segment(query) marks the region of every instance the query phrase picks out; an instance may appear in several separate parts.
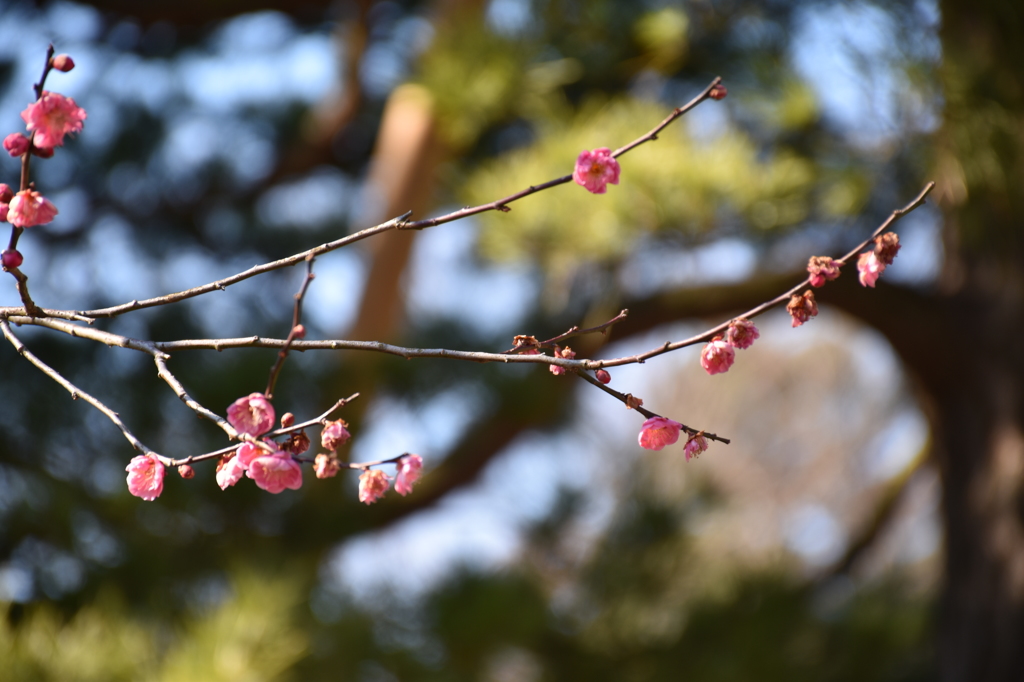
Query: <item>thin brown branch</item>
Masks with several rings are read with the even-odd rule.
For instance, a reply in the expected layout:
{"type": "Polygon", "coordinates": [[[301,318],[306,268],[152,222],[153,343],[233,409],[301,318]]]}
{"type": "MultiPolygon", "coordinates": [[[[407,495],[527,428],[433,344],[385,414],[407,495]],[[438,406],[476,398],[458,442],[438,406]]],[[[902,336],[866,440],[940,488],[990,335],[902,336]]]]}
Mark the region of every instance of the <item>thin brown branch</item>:
{"type": "MultiPolygon", "coordinates": [[[[599,381],[585,372],[576,371],[576,375],[582,379],[593,385],[617,399],[624,404],[629,405],[629,396],[613,389],[599,381]]],[[[696,429],[685,424],[681,424],[682,429],[691,435],[703,434],[706,438],[728,444],[732,441],[731,440],[706,431],[696,429]]],[[[630,408],[635,410],[649,419],[653,417],[662,416],[641,406],[637,406],[630,408]]]]}
{"type": "MultiPolygon", "coordinates": [[[[570,182],[573,176],[569,174],[538,185],[533,185],[525,189],[498,200],[472,207],[467,207],[438,217],[415,221],[407,221],[400,225],[398,229],[423,229],[465,218],[474,215],[495,210],[506,212],[511,210],[508,204],[541,191],[570,182]]],[[[613,152],[612,157],[618,157],[646,142],[657,139],[657,134],[675,120],[695,107],[709,97],[711,90],[722,81],[717,77],[705,88],[702,93],[683,106],[676,109],[657,126],[642,136],[613,152]]]]}
{"type": "Polygon", "coordinates": [[[283,348],[279,351],[277,359],[270,372],[267,387],[264,394],[268,400],[272,398],[277,379],[285,361],[292,343],[299,335],[304,336],[304,331],[300,325],[301,321],[302,303],[309,286],[315,277],[312,269],[314,260],[313,256],[307,256],[307,273],[299,291],[294,297],[295,301],[291,328],[283,348]]]}
{"type": "Polygon", "coordinates": [[[79,388],[32,353],[11,330],[9,322],[5,319],[0,318],[0,329],[19,354],[70,393],[73,400],[80,398],[108,417],[136,450],[144,454],[157,456],[164,464],[169,463],[169,459],[160,455],[143,444],[124,424],[119,415],[97,398],[79,388]]]}
{"type": "Polygon", "coordinates": [[[256,276],[279,269],[293,266],[306,260],[310,256],[315,257],[395,228],[410,214],[406,213],[391,220],[342,238],[272,262],[255,266],[241,273],[194,288],[141,301],[136,300],[116,306],[89,311],[79,311],[78,314],[95,318],[109,318],[131,311],[173,303],[219,290],[223,290],[232,285],[256,276]]]}
{"type": "Polygon", "coordinates": [[[157,374],[172,390],[179,398],[183,402],[199,416],[207,419],[218,425],[231,439],[249,440],[244,434],[240,434],[228,421],[206,408],[190,397],[181,383],[170,371],[166,363],[170,356],[156,351],[153,357],[158,370],[157,374]]]}
{"type": "MultiPolygon", "coordinates": [[[[529,346],[534,348],[539,347],[550,347],[566,339],[587,334],[599,332],[605,334],[615,324],[625,319],[628,315],[629,310],[623,309],[620,313],[613,318],[599,325],[589,328],[580,330],[578,326],[574,326],[565,332],[557,336],[542,342],[538,342],[537,346],[529,346]]],[[[513,354],[518,353],[527,348],[526,346],[518,346],[505,351],[503,354],[513,354]]]]}

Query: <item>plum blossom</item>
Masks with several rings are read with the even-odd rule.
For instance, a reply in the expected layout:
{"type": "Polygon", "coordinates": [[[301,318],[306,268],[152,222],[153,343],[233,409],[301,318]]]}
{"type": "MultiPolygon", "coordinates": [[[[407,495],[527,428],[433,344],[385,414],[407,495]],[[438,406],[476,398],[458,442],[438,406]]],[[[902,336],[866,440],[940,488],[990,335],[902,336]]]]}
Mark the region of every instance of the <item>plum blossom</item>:
{"type": "Polygon", "coordinates": [[[254,436],[258,436],[270,431],[273,427],[275,419],[275,410],[262,393],[253,393],[246,397],[240,398],[230,405],[227,410],[228,421],[238,432],[254,436]]]}
{"type": "Polygon", "coordinates": [[[721,336],[716,336],[702,349],[700,359],[702,367],[711,375],[727,372],[735,360],[735,350],[728,342],[723,340],[721,336]]]}
{"type": "Polygon", "coordinates": [[[592,193],[600,194],[606,193],[606,185],[610,183],[615,185],[619,184],[620,167],[608,148],[599,148],[592,151],[584,150],[578,155],[573,174],[574,181],[592,193]]]}
{"type": "Polygon", "coordinates": [[[759,338],[759,332],[753,322],[745,318],[741,318],[731,322],[726,334],[726,341],[735,348],[740,349],[745,349],[750,347],[755,340],[759,338]]]}
{"type": "Polygon", "coordinates": [[[325,479],[337,475],[340,469],[340,464],[337,456],[333,454],[318,453],[314,462],[314,470],[315,474],[318,479],[325,479]]]}
{"type": "Polygon", "coordinates": [[[221,459],[218,464],[216,474],[216,481],[219,487],[223,490],[234,485],[241,479],[245,472],[247,465],[242,463],[239,456],[235,455],[227,459],[221,459]]]}
{"type": "Polygon", "coordinates": [[[265,454],[254,459],[249,463],[246,475],[254,481],[258,487],[276,495],[286,489],[298,490],[302,485],[302,473],[300,465],[288,454],[280,451],[270,454],[265,454]]]}
{"type": "Polygon", "coordinates": [[[886,266],[883,262],[879,260],[875,252],[867,252],[861,253],[858,259],[857,266],[859,276],[859,280],[862,286],[874,288],[878,279],[884,271],[886,266]]]}
{"type": "Polygon", "coordinates": [[[383,497],[388,489],[390,482],[390,477],[386,475],[383,471],[376,469],[368,469],[361,474],[359,480],[359,500],[368,505],[383,497]]]}
{"type": "Polygon", "coordinates": [[[807,270],[810,274],[810,285],[817,288],[823,286],[826,281],[836,280],[840,273],[840,265],[834,261],[831,257],[823,256],[813,256],[809,259],[807,270]]]}
{"type": "Polygon", "coordinates": [[[130,493],[147,501],[154,501],[162,492],[165,467],[154,454],[135,456],[126,468],[128,473],[127,484],[130,493]]]}
{"type": "Polygon", "coordinates": [[[83,122],[87,116],[85,111],[70,98],[57,93],[43,91],[42,96],[35,102],[29,105],[21,114],[22,119],[26,122],[28,131],[33,132],[33,142],[36,147],[45,149],[63,145],[65,135],[80,132],[83,126],[83,122]]]}
{"type": "Polygon", "coordinates": [[[340,418],[339,420],[327,422],[321,434],[321,442],[324,449],[331,451],[335,451],[350,438],[350,434],[346,428],[348,423],[340,418]]]}
{"type": "Polygon", "coordinates": [[[811,318],[818,314],[818,310],[813,291],[808,290],[802,295],[793,295],[787,305],[787,312],[791,315],[792,321],[792,327],[796,327],[800,326],[811,318]]]}
{"type": "Polygon", "coordinates": [[[421,456],[414,454],[410,454],[402,457],[398,462],[395,489],[400,495],[404,496],[412,492],[413,485],[420,477],[423,462],[421,456]]]}
{"type": "Polygon", "coordinates": [[[882,262],[885,266],[891,265],[901,247],[897,233],[889,232],[876,237],[874,251],[878,260],[882,262]]]}
{"type": "MultiPolygon", "coordinates": [[[[568,347],[560,350],[558,346],[556,345],[553,353],[554,357],[559,358],[574,359],[577,354],[568,347]]],[[[557,376],[563,375],[567,372],[565,368],[554,365],[549,365],[548,368],[551,373],[557,376]]]]}
{"type": "Polygon", "coordinates": [[[640,446],[645,449],[654,450],[662,450],[665,446],[677,443],[682,425],[679,423],[661,416],[657,416],[647,419],[643,424],[638,439],[640,446]]]}
{"type": "Polygon", "coordinates": [[[34,190],[29,189],[18,192],[10,202],[6,220],[17,227],[25,228],[51,222],[58,213],[58,209],[50,201],[34,190]]]}
{"type": "Polygon", "coordinates": [[[689,437],[684,447],[684,453],[687,461],[697,456],[708,449],[708,443],[703,433],[698,433],[689,437]]]}
{"type": "Polygon", "coordinates": [[[11,157],[21,157],[29,150],[29,139],[24,135],[20,133],[12,133],[4,138],[3,145],[4,149],[8,152],[11,157]]]}

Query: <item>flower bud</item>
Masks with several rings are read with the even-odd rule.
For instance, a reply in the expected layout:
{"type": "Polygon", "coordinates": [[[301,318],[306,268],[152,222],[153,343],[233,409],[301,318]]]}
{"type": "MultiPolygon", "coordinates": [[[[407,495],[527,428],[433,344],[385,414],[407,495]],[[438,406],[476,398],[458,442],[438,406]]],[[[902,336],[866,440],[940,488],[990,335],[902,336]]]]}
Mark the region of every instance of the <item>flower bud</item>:
{"type": "Polygon", "coordinates": [[[709,93],[709,97],[716,100],[720,100],[724,99],[727,95],[727,88],[723,85],[719,83],[714,86],[709,93]]]}
{"type": "Polygon", "coordinates": [[[294,413],[287,412],[281,416],[281,424],[282,428],[289,428],[294,424],[295,420],[294,413]]]}
{"type": "Polygon", "coordinates": [[[23,262],[23,256],[17,250],[11,249],[7,249],[2,252],[2,264],[4,268],[18,268],[23,262]]]}
{"type": "Polygon", "coordinates": [[[3,144],[4,149],[8,152],[11,157],[19,157],[23,155],[28,151],[29,145],[29,139],[24,135],[20,133],[12,133],[4,139],[3,144]]]}
{"type": "Polygon", "coordinates": [[[603,369],[598,369],[595,374],[598,381],[603,384],[607,384],[610,383],[611,379],[610,373],[603,369]]]}
{"type": "Polygon", "coordinates": [[[52,58],[51,64],[53,68],[62,72],[70,72],[75,66],[73,59],[67,54],[61,54],[52,58]]]}
{"type": "Polygon", "coordinates": [[[292,331],[293,338],[301,339],[305,338],[306,332],[304,325],[299,324],[294,327],[292,331]]]}
{"type": "Polygon", "coordinates": [[[40,148],[42,147],[32,146],[32,154],[41,158],[51,158],[54,154],[54,148],[50,147],[40,148]]]}
{"type": "Polygon", "coordinates": [[[184,464],[178,467],[177,470],[180,476],[184,479],[190,479],[194,478],[195,474],[194,469],[190,465],[184,464]]]}
{"type": "Polygon", "coordinates": [[[12,189],[6,184],[0,182],[0,203],[6,204],[10,202],[15,195],[12,189]]]}

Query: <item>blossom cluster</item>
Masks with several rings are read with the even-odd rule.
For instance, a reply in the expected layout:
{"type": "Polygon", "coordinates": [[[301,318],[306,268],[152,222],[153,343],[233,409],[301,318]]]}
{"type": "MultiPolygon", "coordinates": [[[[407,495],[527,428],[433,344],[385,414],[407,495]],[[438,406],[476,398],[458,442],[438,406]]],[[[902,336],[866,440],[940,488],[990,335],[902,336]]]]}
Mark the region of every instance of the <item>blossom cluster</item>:
{"type": "MultiPolygon", "coordinates": [[[[38,98],[21,113],[28,135],[20,132],[11,133],[3,139],[3,147],[12,157],[19,158],[30,154],[43,158],[53,157],[55,147],[62,146],[67,135],[81,132],[87,113],[74,100],[61,94],[42,90],[38,98]]],[[[50,223],[58,213],[56,206],[29,184],[25,184],[15,193],[7,184],[0,184],[0,221],[6,221],[16,228],[25,228],[50,223]]],[[[19,267],[24,261],[22,254],[13,248],[16,238],[12,242],[12,247],[2,251],[2,266],[7,269],[19,267]]],[[[74,61],[67,55],[58,55],[49,61],[48,68],[66,72],[74,68],[74,61]]]]}
{"type": "MultiPolygon", "coordinates": [[[[659,450],[678,441],[683,425],[670,419],[659,416],[653,416],[645,421],[641,429],[638,440],[642,448],[652,450],[659,450]]],[[[684,447],[684,454],[687,462],[708,449],[708,442],[703,432],[693,432],[687,431],[688,437],[684,447]]]]}
{"type": "MultiPolygon", "coordinates": [[[[300,456],[310,447],[310,438],[302,431],[291,434],[286,440],[279,442],[267,436],[274,426],[276,414],[271,402],[262,393],[252,393],[233,402],[227,409],[227,421],[245,442],[219,459],[216,471],[216,482],[223,491],[235,485],[244,477],[250,479],[260,488],[273,494],[300,489],[303,481],[300,456]]],[[[148,501],[155,500],[163,491],[165,467],[159,456],[151,453],[133,458],[127,467],[129,493],[148,501]]],[[[351,438],[346,422],[341,419],[324,423],[320,443],[327,452],[318,454],[313,461],[315,474],[320,479],[332,477],[343,467],[336,451],[351,438]]],[[[397,468],[395,491],[404,496],[409,494],[421,474],[422,459],[419,455],[407,454],[395,459],[397,468]]],[[[360,478],[359,499],[367,504],[376,501],[387,491],[391,479],[382,471],[361,466],[365,471],[360,478]]],[[[195,475],[191,466],[184,464],[177,469],[182,478],[191,478],[195,475]]],[[[281,419],[283,428],[290,428],[294,422],[294,416],[287,412],[281,419]]]]}
{"type": "Polygon", "coordinates": [[[716,336],[702,349],[700,359],[702,367],[711,375],[727,372],[735,360],[735,350],[749,348],[760,334],[753,322],[743,318],[731,322],[724,336],[720,335],[716,336]]]}

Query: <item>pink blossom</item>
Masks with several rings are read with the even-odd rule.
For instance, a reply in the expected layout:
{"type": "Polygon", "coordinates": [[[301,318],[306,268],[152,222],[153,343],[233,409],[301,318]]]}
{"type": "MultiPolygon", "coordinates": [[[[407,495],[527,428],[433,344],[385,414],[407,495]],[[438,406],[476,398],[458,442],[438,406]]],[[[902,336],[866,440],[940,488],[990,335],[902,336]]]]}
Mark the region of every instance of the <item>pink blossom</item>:
{"type": "Polygon", "coordinates": [[[410,454],[401,458],[398,463],[395,485],[395,489],[400,495],[404,496],[412,492],[413,484],[420,478],[423,461],[421,457],[415,454],[410,454]]]}
{"type": "Polygon", "coordinates": [[[314,470],[315,474],[318,479],[325,479],[337,475],[340,469],[340,464],[337,458],[333,453],[331,454],[320,453],[315,457],[314,466],[314,470]]]}
{"type": "MultiPolygon", "coordinates": [[[[553,353],[554,357],[559,358],[573,359],[577,354],[568,347],[560,350],[558,346],[556,345],[553,353]]],[[[563,375],[567,372],[565,368],[554,365],[549,365],[548,368],[551,373],[557,376],[563,375]]]]}
{"type": "Polygon", "coordinates": [[[877,256],[875,251],[861,253],[858,259],[857,266],[859,274],[859,280],[862,286],[874,288],[878,279],[884,271],[886,266],[877,256]]]}
{"type": "Polygon", "coordinates": [[[248,465],[241,463],[239,456],[235,455],[226,460],[222,458],[218,464],[216,475],[217,484],[225,491],[227,487],[234,486],[242,477],[248,465]]]}
{"type": "Polygon", "coordinates": [[[808,290],[802,295],[793,295],[787,305],[787,312],[791,315],[792,321],[792,327],[796,327],[800,326],[811,318],[818,314],[818,310],[813,291],[808,290]]]}
{"type": "Polygon", "coordinates": [[[87,113],[71,99],[60,94],[44,91],[41,98],[27,107],[21,114],[30,132],[34,131],[33,142],[35,146],[44,149],[63,145],[65,134],[81,132],[87,113]]]}
{"type": "Polygon", "coordinates": [[[18,250],[11,249],[7,249],[2,252],[2,256],[0,256],[0,261],[4,268],[18,268],[23,262],[23,257],[18,250]]]}
{"type": "Polygon", "coordinates": [[[826,281],[836,280],[840,273],[840,266],[831,257],[823,256],[814,256],[809,259],[807,270],[810,274],[810,284],[814,287],[822,287],[826,281]]]}
{"type": "Polygon", "coordinates": [[[708,449],[708,443],[702,432],[689,437],[684,448],[684,453],[687,461],[698,456],[700,454],[708,449]]]}
{"type": "Polygon", "coordinates": [[[606,185],[610,183],[615,185],[619,184],[620,167],[608,148],[598,148],[592,152],[585,150],[580,153],[576,162],[573,175],[575,182],[595,194],[606,194],[606,185]]]}
{"type": "Polygon", "coordinates": [[[273,494],[277,494],[286,489],[298,490],[302,485],[302,473],[300,465],[288,454],[279,451],[271,455],[264,455],[251,460],[247,470],[247,476],[253,480],[257,486],[273,494]]]}
{"type": "Polygon", "coordinates": [[[328,421],[321,433],[321,442],[324,449],[331,451],[335,451],[350,438],[350,434],[346,428],[347,424],[344,420],[328,421]]]}
{"type": "Polygon", "coordinates": [[[258,436],[271,430],[275,420],[275,412],[269,401],[260,393],[253,393],[246,397],[240,398],[230,405],[227,410],[228,421],[238,432],[254,436],[258,436]]]}
{"type": "Polygon", "coordinates": [[[723,340],[721,336],[715,336],[702,350],[700,359],[702,367],[711,375],[727,372],[735,360],[735,350],[729,343],[723,340]]]}
{"type": "Polygon", "coordinates": [[[53,203],[34,190],[24,190],[17,193],[10,202],[7,221],[13,225],[24,228],[51,222],[59,212],[53,203]]]}
{"type": "Polygon", "coordinates": [[[70,72],[75,66],[73,59],[68,54],[60,54],[54,57],[53,57],[51,62],[54,69],[63,72],[70,72]]]}
{"type": "Polygon", "coordinates": [[[889,232],[875,238],[875,245],[874,252],[877,258],[885,266],[891,265],[901,247],[897,233],[889,232]]]}
{"type": "Polygon", "coordinates": [[[11,157],[19,157],[24,155],[29,149],[29,139],[24,135],[20,133],[12,133],[4,139],[3,144],[4,149],[8,152],[11,157]]]}
{"type": "Polygon", "coordinates": [[[656,416],[648,419],[642,425],[638,440],[641,448],[652,450],[662,450],[665,446],[677,443],[682,425],[679,423],[661,416],[656,416]]]}
{"type": "MultiPolygon", "coordinates": [[[[246,442],[241,445],[236,451],[236,456],[240,465],[244,471],[250,464],[255,458],[269,453],[258,445],[254,443],[246,442]]],[[[276,445],[271,442],[270,445],[276,450],[276,445]]]]}
{"type": "Polygon", "coordinates": [[[759,338],[759,332],[753,322],[744,318],[740,318],[731,322],[726,334],[726,340],[729,344],[738,349],[745,349],[750,347],[755,340],[759,338]]]}
{"type": "Polygon", "coordinates": [[[366,504],[370,504],[383,497],[389,487],[390,479],[383,471],[375,469],[368,469],[361,474],[359,480],[359,500],[366,504]]]}
{"type": "Polygon", "coordinates": [[[610,383],[611,379],[610,373],[603,369],[600,369],[596,371],[595,375],[598,381],[603,384],[607,384],[610,383]]]}
{"type": "Polygon", "coordinates": [[[128,473],[127,484],[130,493],[147,501],[155,500],[162,492],[165,467],[155,455],[141,455],[133,458],[125,469],[128,473]]]}

